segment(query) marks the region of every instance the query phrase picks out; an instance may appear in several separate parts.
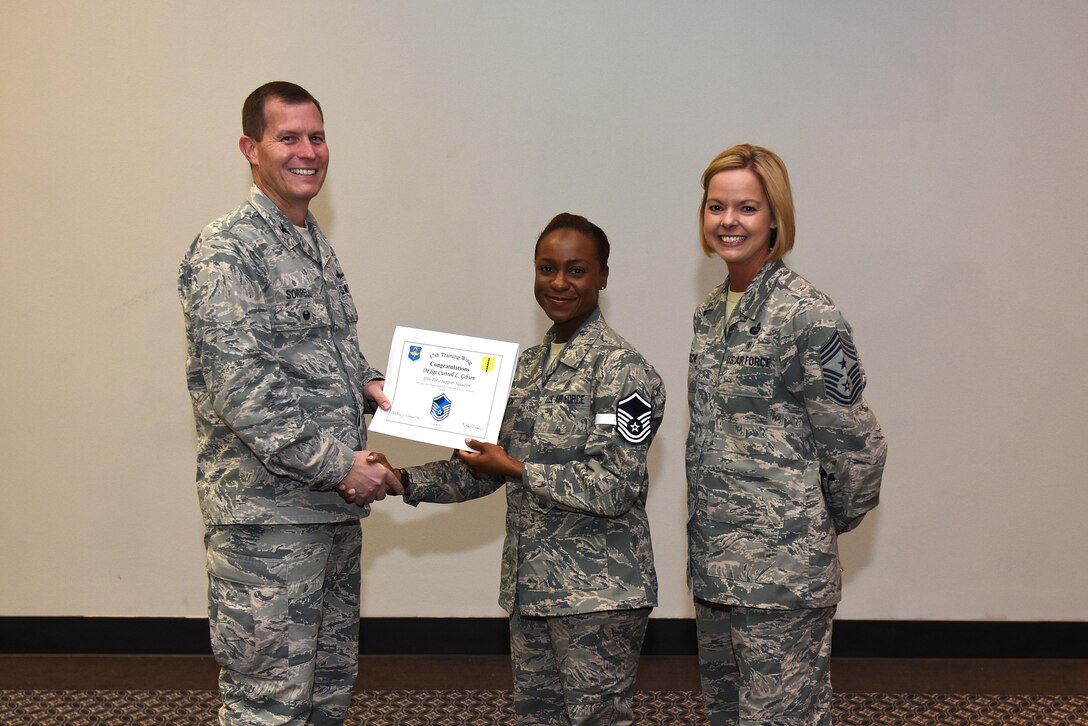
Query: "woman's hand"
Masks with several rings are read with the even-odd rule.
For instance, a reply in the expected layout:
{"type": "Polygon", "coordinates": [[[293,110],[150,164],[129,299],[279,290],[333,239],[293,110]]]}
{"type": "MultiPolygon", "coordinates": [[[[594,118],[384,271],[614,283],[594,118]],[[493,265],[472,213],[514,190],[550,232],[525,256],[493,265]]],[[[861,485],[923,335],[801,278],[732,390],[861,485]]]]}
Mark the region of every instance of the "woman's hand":
{"type": "Polygon", "coordinates": [[[502,446],[483,442],[469,438],[465,443],[475,451],[458,450],[458,456],[473,473],[486,476],[500,476],[520,479],[522,475],[522,462],[509,456],[502,446]]]}

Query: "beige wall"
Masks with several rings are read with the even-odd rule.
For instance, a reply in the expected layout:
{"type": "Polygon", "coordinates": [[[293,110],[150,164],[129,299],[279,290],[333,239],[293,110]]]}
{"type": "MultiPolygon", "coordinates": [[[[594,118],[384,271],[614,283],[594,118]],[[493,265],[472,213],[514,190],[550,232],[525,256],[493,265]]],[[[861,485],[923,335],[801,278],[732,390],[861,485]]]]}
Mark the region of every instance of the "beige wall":
{"type": "MultiPolygon", "coordinates": [[[[329,182],[315,207],[357,291],[366,354],[383,364],[396,323],[534,343],[546,326],[531,297],[531,245],[539,228],[558,210],[580,211],[602,225],[615,243],[605,314],[663,372],[670,395],[666,421],[652,453],[652,522],[662,587],[659,617],[690,615],[684,576],[686,365],[692,307],[725,273],[720,262],[700,257],[694,234],[700,172],[715,153],[739,141],[775,148],[789,164],[798,206],[798,244],[788,262],[835,298],[852,322],[871,384],[867,392],[892,446],[882,507],[842,544],[848,577],[842,618],[1088,619],[1084,572],[1088,410],[1084,210],[1088,173],[1088,4],[1081,2],[405,2],[0,2],[3,253],[0,330],[3,343],[0,565],[0,615],[201,616],[204,611],[201,529],[193,483],[194,436],[183,378],[183,332],[174,279],[181,254],[202,226],[242,201],[248,172],[236,146],[241,99],[262,81],[284,78],[306,85],[324,104],[333,159],[329,182]]],[[[410,507],[389,500],[365,524],[365,616],[494,616],[504,501],[493,497],[458,507],[410,507]]],[[[415,463],[447,452],[374,435],[372,443],[398,463],[415,463]]]]}

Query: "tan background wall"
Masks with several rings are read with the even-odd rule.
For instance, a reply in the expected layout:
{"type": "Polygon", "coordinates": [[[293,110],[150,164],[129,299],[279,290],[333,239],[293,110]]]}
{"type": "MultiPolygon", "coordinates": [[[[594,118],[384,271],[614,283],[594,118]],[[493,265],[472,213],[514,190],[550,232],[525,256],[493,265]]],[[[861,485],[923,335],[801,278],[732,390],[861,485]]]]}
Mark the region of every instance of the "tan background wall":
{"type": "MultiPolygon", "coordinates": [[[[1088,250],[1083,215],[1088,184],[1088,4],[1081,2],[557,2],[89,2],[0,0],[2,283],[0,615],[200,616],[205,612],[201,530],[195,495],[192,420],[183,380],[183,332],[174,279],[181,254],[201,226],[240,203],[249,184],[237,144],[241,100],[262,81],[287,78],[308,87],[324,104],[332,155],[331,175],[315,209],[338,251],[360,305],[366,354],[383,365],[396,323],[535,344],[546,325],[531,296],[531,243],[549,216],[563,209],[583,213],[604,226],[615,244],[604,313],[663,372],[670,395],[665,424],[653,450],[651,512],[662,590],[658,617],[691,615],[684,577],[686,362],[693,306],[725,273],[721,262],[702,258],[694,236],[700,173],[713,154],[746,140],[774,148],[789,164],[798,208],[799,242],[788,262],[836,299],[851,320],[871,383],[867,393],[891,441],[883,504],[843,545],[848,584],[840,617],[875,619],[1088,619],[1085,383],[1088,250]]],[[[446,509],[385,502],[365,524],[364,616],[494,616],[504,502],[493,498],[446,509]]],[[[447,452],[377,436],[371,442],[398,463],[415,463],[447,452]]]]}

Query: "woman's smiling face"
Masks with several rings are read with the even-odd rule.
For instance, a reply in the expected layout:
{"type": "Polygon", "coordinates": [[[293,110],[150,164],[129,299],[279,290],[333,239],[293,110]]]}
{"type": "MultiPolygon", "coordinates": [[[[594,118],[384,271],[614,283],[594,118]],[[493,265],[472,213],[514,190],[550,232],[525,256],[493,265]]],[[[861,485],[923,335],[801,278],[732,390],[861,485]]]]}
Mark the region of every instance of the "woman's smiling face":
{"type": "Polygon", "coordinates": [[[536,251],[534,292],[537,302],[554,324],[557,342],[566,342],[584,321],[598,306],[599,292],[607,285],[608,267],[602,268],[594,242],[587,235],[572,229],[561,228],[552,232],[541,240],[536,251]]]}
{"type": "Polygon", "coordinates": [[[751,279],[762,266],[769,254],[772,232],[775,227],[774,218],[758,177],[749,168],[727,169],[714,175],[707,186],[707,200],[703,212],[703,232],[705,241],[726,263],[732,276],[751,279]]]}

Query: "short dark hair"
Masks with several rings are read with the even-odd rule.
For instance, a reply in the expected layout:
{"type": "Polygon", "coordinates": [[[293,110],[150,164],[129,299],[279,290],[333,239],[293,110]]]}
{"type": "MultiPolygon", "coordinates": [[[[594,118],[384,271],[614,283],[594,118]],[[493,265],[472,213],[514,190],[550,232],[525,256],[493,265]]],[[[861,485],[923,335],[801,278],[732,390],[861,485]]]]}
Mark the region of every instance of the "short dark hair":
{"type": "Polygon", "coordinates": [[[565,212],[557,215],[547,224],[538,237],[534,251],[534,257],[539,250],[539,245],[544,238],[553,232],[564,229],[574,230],[588,237],[595,245],[599,264],[603,270],[607,267],[610,250],[610,244],[604,231],[598,226],[582,216],[565,212]]]}
{"type": "Polygon", "coordinates": [[[259,87],[249,94],[243,105],[242,114],[242,126],[244,135],[260,142],[265,129],[265,117],[264,112],[267,101],[271,99],[277,99],[287,104],[313,103],[324,121],[320,103],[305,89],[293,83],[282,81],[273,81],[259,87]]]}

